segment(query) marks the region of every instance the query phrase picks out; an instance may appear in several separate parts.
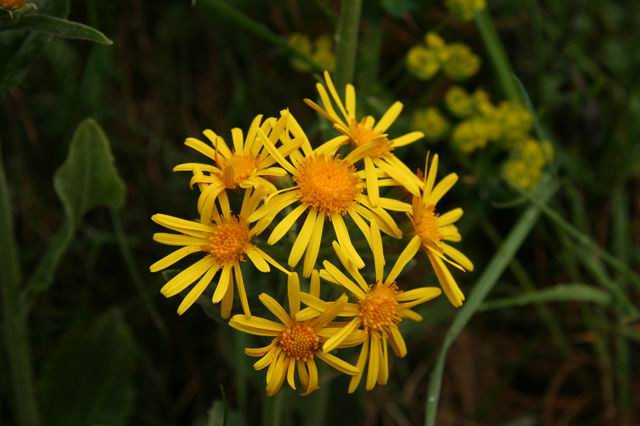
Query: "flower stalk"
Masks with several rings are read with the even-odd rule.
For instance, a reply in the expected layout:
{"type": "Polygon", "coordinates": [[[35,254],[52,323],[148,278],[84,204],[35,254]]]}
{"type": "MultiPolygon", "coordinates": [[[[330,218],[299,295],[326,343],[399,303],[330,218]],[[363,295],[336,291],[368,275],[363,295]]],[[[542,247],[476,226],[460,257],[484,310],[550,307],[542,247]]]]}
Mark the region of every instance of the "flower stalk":
{"type": "Polygon", "coordinates": [[[341,10],[336,31],[336,73],[337,87],[342,88],[348,83],[352,83],[354,76],[360,18],[362,7],[362,0],[343,0],[341,3],[341,10]]]}

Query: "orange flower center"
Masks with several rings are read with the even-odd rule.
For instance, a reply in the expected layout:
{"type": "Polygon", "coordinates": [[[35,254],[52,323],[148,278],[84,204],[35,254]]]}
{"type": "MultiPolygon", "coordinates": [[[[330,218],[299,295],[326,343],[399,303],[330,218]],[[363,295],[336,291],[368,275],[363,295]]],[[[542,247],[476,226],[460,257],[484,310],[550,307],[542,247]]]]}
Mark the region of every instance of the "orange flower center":
{"type": "Polygon", "coordinates": [[[365,329],[379,331],[386,326],[397,324],[400,320],[396,310],[398,305],[397,298],[398,290],[395,283],[385,284],[379,282],[374,285],[366,297],[360,301],[360,316],[365,329]]]}
{"type": "Polygon", "coordinates": [[[362,180],[356,175],[355,168],[344,160],[324,155],[307,157],[298,167],[298,171],[293,177],[300,189],[300,200],[311,208],[326,214],[338,213],[343,214],[351,207],[362,190],[362,180]]]}
{"type": "Polygon", "coordinates": [[[289,358],[293,358],[297,360],[304,361],[310,360],[319,349],[320,345],[320,339],[312,327],[304,324],[297,324],[282,331],[279,337],[279,343],[282,348],[289,358]]]}
{"type": "Polygon", "coordinates": [[[0,0],[0,8],[12,9],[16,9],[21,7],[25,5],[25,0],[0,0]]]}
{"type": "Polygon", "coordinates": [[[233,153],[230,159],[225,159],[221,157],[217,160],[222,170],[222,179],[226,188],[231,189],[236,188],[240,182],[250,177],[252,172],[257,168],[257,159],[253,155],[233,153]]]}
{"type": "Polygon", "coordinates": [[[347,134],[351,139],[352,143],[357,146],[361,146],[374,141],[383,141],[381,145],[372,150],[369,154],[370,157],[377,158],[386,155],[392,151],[391,143],[388,139],[387,135],[375,131],[369,126],[365,124],[365,118],[360,121],[352,120],[347,134]]]}
{"type": "Polygon", "coordinates": [[[431,245],[437,245],[442,239],[437,222],[437,215],[435,212],[434,206],[430,206],[424,207],[418,204],[418,208],[414,208],[413,213],[413,221],[415,232],[422,240],[424,244],[431,245]]]}
{"type": "Polygon", "coordinates": [[[209,237],[210,244],[208,250],[213,257],[218,261],[224,263],[231,262],[244,259],[244,255],[249,244],[250,240],[248,225],[244,219],[234,217],[216,225],[214,230],[209,237]]]}

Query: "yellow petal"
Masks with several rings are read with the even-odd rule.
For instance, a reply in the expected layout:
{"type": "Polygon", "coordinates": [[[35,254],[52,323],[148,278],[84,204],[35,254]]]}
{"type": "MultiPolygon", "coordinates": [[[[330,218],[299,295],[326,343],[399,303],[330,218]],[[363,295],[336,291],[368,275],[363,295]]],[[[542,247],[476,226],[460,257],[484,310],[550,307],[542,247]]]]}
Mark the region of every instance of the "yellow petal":
{"type": "Polygon", "coordinates": [[[368,366],[367,370],[366,385],[366,390],[372,390],[375,386],[377,380],[380,363],[381,354],[380,347],[379,337],[377,333],[372,333],[370,337],[370,349],[368,366]]]}
{"type": "Polygon", "coordinates": [[[324,213],[318,213],[305,255],[303,269],[303,275],[306,279],[311,275],[312,271],[315,267],[321,244],[325,217],[324,213]]]}
{"type": "Polygon", "coordinates": [[[264,292],[259,295],[260,300],[266,308],[284,324],[290,326],[292,323],[291,317],[289,315],[284,309],[274,298],[264,292]]]}
{"type": "Polygon", "coordinates": [[[403,108],[403,104],[396,101],[383,115],[376,125],[373,130],[379,133],[384,133],[395,121],[400,114],[403,108]]]}
{"type": "Polygon", "coordinates": [[[308,207],[302,203],[293,210],[287,214],[273,230],[268,239],[268,244],[272,245],[276,243],[290,230],[292,226],[305,211],[308,207]]]}
{"type": "Polygon", "coordinates": [[[385,281],[387,283],[394,282],[399,275],[402,271],[408,262],[412,260],[422,245],[422,239],[418,236],[414,236],[410,241],[402,252],[399,256],[391,270],[388,275],[385,281]]]}
{"type": "Polygon", "coordinates": [[[201,251],[201,247],[197,246],[186,246],[173,251],[173,252],[157,261],[149,267],[150,272],[156,272],[167,268],[190,254],[196,253],[201,251]]]}
{"type": "Polygon", "coordinates": [[[216,266],[212,266],[200,279],[198,283],[191,289],[187,295],[180,304],[177,311],[179,315],[182,315],[186,310],[192,306],[195,301],[199,298],[207,287],[211,282],[215,274],[220,268],[216,266]]]}
{"type": "Polygon", "coordinates": [[[362,345],[361,351],[356,364],[356,368],[358,369],[358,373],[351,378],[348,389],[348,393],[353,393],[357,388],[361,380],[366,364],[368,357],[369,339],[365,339],[362,345]]]}
{"type": "Polygon", "coordinates": [[[328,353],[323,353],[321,352],[316,354],[319,359],[320,359],[335,369],[345,374],[352,376],[356,375],[359,371],[356,367],[337,357],[333,355],[328,353]]]}
{"type": "Polygon", "coordinates": [[[229,285],[233,285],[231,273],[232,265],[224,265],[220,277],[218,284],[216,288],[212,297],[212,302],[216,303],[220,302],[226,293],[229,285]]]}
{"type": "Polygon", "coordinates": [[[161,292],[165,297],[171,297],[181,292],[204,274],[208,269],[214,265],[213,259],[207,255],[175,276],[162,287],[161,292]]]}
{"type": "Polygon", "coordinates": [[[303,225],[292,247],[288,261],[288,265],[292,268],[296,266],[299,261],[306,250],[314,228],[317,214],[316,210],[309,210],[307,216],[303,225]]]}
{"type": "Polygon", "coordinates": [[[338,332],[327,340],[323,345],[323,352],[329,352],[339,347],[342,342],[350,335],[361,326],[361,320],[358,316],[352,320],[338,332]]]}

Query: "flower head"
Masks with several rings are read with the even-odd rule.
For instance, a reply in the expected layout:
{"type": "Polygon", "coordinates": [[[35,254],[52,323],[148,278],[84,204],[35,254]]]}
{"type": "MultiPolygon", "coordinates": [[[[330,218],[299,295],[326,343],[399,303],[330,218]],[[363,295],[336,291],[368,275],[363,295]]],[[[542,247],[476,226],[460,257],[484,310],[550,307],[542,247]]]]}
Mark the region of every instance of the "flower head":
{"type": "MultiPolygon", "coordinates": [[[[329,261],[323,263],[324,269],[320,271],[320,277],[346,289],[356,301],[346,304],[339,315],[350,319],[341,330],[328,339],[323,346],[323,351],[330,351],[344,344],[345,339],[349,339],[355,331],[362,330],[365,336],[357,363],[358,374],[353,377],[349,385],[349,393],[355,392],[367,366],[366,389],[371,390],[377,384],[386,385],[389,374],[387,345],[390,344],[397,357],[404,357],[407,352],[406,344],[398,326],[403,319],[421,321],[421,316],[411,309],[415,306],[435,298],[442,293],[440,289],[432,287],[423,287],[405,291],[401,290],[395,281],[409,261],[413,258],[420,247],[420,242],[412,240],[402,252],[385,279],[384,272],[385,261],[380,233],[376,225],[372,223],[372,234],[375,275],[375,282],[371,283],[367,282],[357,269],[351,265],[343,248],[334,241],[333,245],[335,252],[348,275],[329,261]]],[[[326,311],[330,305],[320,300],[316,295],[302,293],[302,301],[310,307],[298,313],[297,320],[307,319],[326,311]]]]}
{"type": "Polygon", "coordinates": [[[467,270],[473,271],[473,263],[464,255],[445,241],[457,242],[461,241],[461,236],[455,224],[462,216],[463,212],[461,208],[456,208],[441,215],[436,210],[437,204],[458,180],[458,176],[454,173],[449,174],[439,182],[435,183],[438,167],[438,156],[434,155],[430,165],[427,163],[425,167],[424,188],[420,197],[414,197],[410,216],[414,229],[414,236],[409,244],[416,244],[424,250],[447,297],[452,304],[457,307],[461,306],[464,300],[464,295],[447,267],[447,263],[463,271],[467,270]]]}
{"type": "Polygon", "coordinates": [[[198,261],[175,276],[164,285],[160,292],[166,297],[172,297],[185,290],[197,280],[197,284],[187,294],[178,308],[178,313],[183,314],[203,293],[213,280],[217,273],[220,272],[219,280],[212,297],[213,304],[222,302],[221,309],[223,319],[229,317],[234,297],[234,280],[245,315],[251,315],[240,264],[247,258],[262,272],[270,272],[270,264],[288,274],[288,272],[266,253],[252,243],[252,238],[267,227],[264,221],[257,223],[251,228],[246,219],[254,210],[265,195],[261,190],[253,191],[247,190],[242,206],[240,214],[235,217],[225,204],[221,215],[214,207],[213,222],[208,223],[196,222],[162,214],[152,216],[153,221],[177,233],[154,233],[154,240],[162,244],[181,247],[150,266],[150,272],[164,270],[190,254],[198,254],[202,256],[198,261]]]}
{"type": "MultiPolygon", "coordinates": [[[[345,217],[349,216],[366,238],[369,234],[369,223],[375,221],[384,232],[397,238],[401,237],[402,233],[386,210],[409,212],[410,205],[390,198],[378,197],[379,206],[373,207],[364,191],[363,174],[353,166],[367,153],[368,145],[355,149],[342,159],[336,153],[345,137],[340,136],[320,146],[314,150],[293,116],[287,111],[282,111],[282,119],[287,121],[287,130],[283,135],[291,134],[295,139],[302,138],[301,149],[291,153],[291,162],[276,153],[278,163],[291,174],[295,185],[271,196],[256,212],[249,217],[249,221],[263,220],[272,221],[278,213],[291,205],[296,205],[273,230],[268,239],[268,244],[275,244],[286,234],[300,217],[306,213],[306,217],[291,250],[288,263],[291,268],[295,267],[304,256],[303,276],[309,277],[315,265],[323,236],[325,220],[329,220],[341,245],[346,249],[356,267],[364,267],[364,262],[354,247],[345,222],[345,217]]],[[[268,149],[275,152],[275,146],[263,135],[263,142],[268,149]]]]}
{"type": "MultiPolygon", "coordinates": [[[[266,293],[262,293],[259,297],[264,306],[280,321],[278,322],[254,316],[250,318],[243,315],[235,315],[228,323],[235,329],[251,334],[273,338],[269,345],[259,348],[248,348],[244,350],[247,355],[261,358],[253,365],[257,371],[268,367],[266,378],[266,391],[269,396],[276,394],[281,388],[286,379],[292,389],[296,390],[295,371],[302,386],[302,395],[307,395],[319,388],[316,358],[321,360],[337,370],[351,376],[358,374],[358,368],[329,353],[322,351],[322,344],[339,330],[332,322],[346,304],[348,296],[344,295],[334,302],[326,304],[327,308],[322,314],[310,320],[298,321],[295,316],[300,310],[300,291],[297,273],[291,273],[288,279],[288,291],[289,313],[278,302],[266,293]]],[[[342,343],[342,348],[359,344],[363,338],[362,333],[351,333],[342,343]]],[[[318,281],[317,272],[312,279],[318,281]]],[[[318,288],[317,282],[311,286],[318,288]]]]}
{"type": "Polygon", "coordinates": [[[473,19],[476,14],[486,8],[486,0],[446,0],[445,3],[450,12],[455,16],[463,20],[469,21],[469,20],[473,19]]]}
{"type": "Polygon", "coordinates": [[[415,131],[396,138],[390,138],[386,132],[397,119],[403,108],[402,103],[396,102],[389,108],[377,122],[372,116],[358,116],[357,111],[355,87],[349,83],[346,87],[344,102],[338,93],[328,72],[324,72],[326,87],[318,82],[316,87],[322,103],[322,107],[309,99],[304,99],[305,103],[331,122],[336,129],[344,136],[335,142],[341,144],[349,142],[354,148],[364,150],[358,159],[364,159],[366,179],[366,185],[371,205],[378,206],[380,201],[378,187],[378,175],[390,178],[388,183],[403,187],[413,194],[418,194],[420,182],[406,165],[392,153],[396,148],[413,143],[424,136],[422,132],[415,131]]]}
{"type": "MultiPolygon", "coordinates": [[[[286,175],[286,171],[274,165],[276,161],[272,155],[265,149],[261,139],[257,135],[258,130],[267,135],[270,140],[277,142],[283,129],[273,117],[262,121],[262,116],[258,115],[251,124],[245,138],[242,130],[238,128],[232,129],[233,149],[230,149],[222,137],[209,130],[203,132],[212,145],[209,145],[195,138],[187,138],[185,144],[209,158],[213,163],[186,163],[177,165],[173,171],[188,171],[194,174],[190,184],[198,184],[201,190],[200,197],[198,203],[202,221],[206,223],[210,220],[215,200],[228,190],[239,188],[255,188],[262,185],[269,192],[276,191],[275,187],[267,178],[286,175]]],[[[278,152],[285,156],[297,146],[298,141],[290,140],[278,148],[278,152]]]]}
{"type": "Polygon", "coordinates": [[[449,127],[449,123],[445,116],[435,106],[427,108],[416,110],[413,115],[412,123],[413,127],[420,130],[424,133],[427,140],[436,141],[442,139],[448,131],[449,127]]]}
{"type": "Polygon", "coordinates": [[[443,66],[443,71],[448,78],[458,81],[466,79],[476,74],[480,66],[480,60],[478,56],[474,54],[469,47],[461,43],[452,43],[446,47],[447,56],[443,66]]]}
{"type": "Polygon", "coordinates": [[[0,0],[0,8],[5,9],[17,9],[22,7],[25,6],[25,0],[0,0]]]}

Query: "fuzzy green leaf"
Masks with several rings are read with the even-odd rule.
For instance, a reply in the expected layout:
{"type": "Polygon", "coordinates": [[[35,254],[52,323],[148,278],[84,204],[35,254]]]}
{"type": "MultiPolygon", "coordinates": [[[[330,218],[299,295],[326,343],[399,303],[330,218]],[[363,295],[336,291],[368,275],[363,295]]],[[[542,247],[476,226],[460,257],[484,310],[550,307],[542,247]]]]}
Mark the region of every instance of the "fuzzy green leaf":
{"type": "Polygon", "coordinates": [[[92,41],[101,44],[110,45],[114,43],[100,31],[87,25],[39,13],[33,13],[24,16],[14,25],[4,29],[7,30],[25,30],[45,33],[51,35],[63,38],[92,41]]]}

